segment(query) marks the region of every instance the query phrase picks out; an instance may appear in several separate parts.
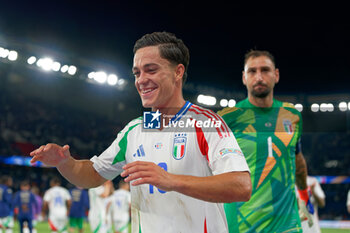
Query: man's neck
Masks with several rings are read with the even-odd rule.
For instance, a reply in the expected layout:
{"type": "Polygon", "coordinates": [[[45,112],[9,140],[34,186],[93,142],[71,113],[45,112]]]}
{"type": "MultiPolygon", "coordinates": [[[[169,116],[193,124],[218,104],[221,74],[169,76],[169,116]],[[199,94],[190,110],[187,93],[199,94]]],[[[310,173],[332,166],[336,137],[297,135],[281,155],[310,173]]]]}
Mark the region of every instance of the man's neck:
{"type": "Polygon", "coordinates": [[[181,108],[185,105],[186,101],[182,98],[182,99],[176,102],[178,103],[171,106],[171,107],[153,108],[152,107],[152,111],[156,111],[159,110],[159,111],[162,115],[163,120],[164,118],[164,123],[167,125],[172,118],[179,112],[181,108]]]}
{"type": "Polygon", "coordinates": [[[250,103],[257,107],[263,108],[267,108],[272,107],[273,103],[273,96],[272,94],[262,98],[257,97],[250,95],[248,95],[248,99],[250,103]]]}

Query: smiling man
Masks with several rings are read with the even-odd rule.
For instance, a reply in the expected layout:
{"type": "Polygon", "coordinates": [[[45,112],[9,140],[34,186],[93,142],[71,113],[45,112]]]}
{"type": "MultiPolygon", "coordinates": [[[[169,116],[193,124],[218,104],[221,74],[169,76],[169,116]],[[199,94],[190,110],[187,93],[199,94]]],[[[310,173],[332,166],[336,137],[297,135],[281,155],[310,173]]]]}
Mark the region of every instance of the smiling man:
{"type": "Polygon", "coordinates": [[[224,233],[228,232],[227,224],[222,202],[248,201],[250,197],[251,189],[250,173],[244,157],[231,131],[217,114],[184,100],[182,93],[182,88],[186,78],[189,61],[189,52],[183,41],[166,32],[156,32],[151,34],[147,34],[137,41],[134,47],[134,59],[132,71],[135,77],[135,85],[144,107],[151,108],[153,112],[152,121],[163,116],[163,123],[159,129],[150,129],[143,127],[145,119],[141,117],[133,120],[120,132],[114,142],[99,156],[95,156],[90,160],[75,160],[70,156],[68,144],[62,147],[54,144],[47,144],[32,152],[33,162],[39,160],[49,165],[56,166],[61,173],[73,184],[85,187],[96,187],[108,179],[113,179],[120,174],[124,177],[126,182],[131,182],[131,192],[132,232],[136,233],[173,232],[193,233],[198,232],[224,233]],[[223,122],[216,127],[197,127],[205,124],[194,124],[189,127],[179,127],[187,125],[174,123],[188,120],[197,122],[216,121],[223,122]],[[175,127],[166,127],[170,125],[175,127]]]}

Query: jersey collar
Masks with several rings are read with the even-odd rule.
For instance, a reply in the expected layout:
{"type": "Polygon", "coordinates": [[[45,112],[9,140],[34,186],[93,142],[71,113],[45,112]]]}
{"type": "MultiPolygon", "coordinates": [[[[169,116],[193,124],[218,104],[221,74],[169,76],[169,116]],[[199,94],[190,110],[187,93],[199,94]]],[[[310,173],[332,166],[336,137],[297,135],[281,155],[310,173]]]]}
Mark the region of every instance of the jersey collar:
{"type": "Polygon", "coordinates": [[[182,117],[182,116],[186,114],[188,110],[192,105],[192,103],[188,101],[186,101],[186,102],[182,108],[178,111],[179,112],[175,114],[174,117],[172,117],[170,121],[173,122],[179,121],[182,117]]]}

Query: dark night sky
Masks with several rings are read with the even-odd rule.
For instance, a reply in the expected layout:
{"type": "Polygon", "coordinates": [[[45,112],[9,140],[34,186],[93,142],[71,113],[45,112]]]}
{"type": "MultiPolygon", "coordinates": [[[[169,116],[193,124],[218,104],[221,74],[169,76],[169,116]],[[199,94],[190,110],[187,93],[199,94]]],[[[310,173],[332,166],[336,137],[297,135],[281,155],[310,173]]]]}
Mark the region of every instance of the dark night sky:
{"type": "Polygon", "coordinates": [[[198,5],[178,2],[167,3],[141,2],[127,3],[123,1],[101,0],[94,3],[86,3],[75,1],[64,1],[40,3],[36,1],[18,1],[14,3],[3,4],[0,8],[0,36],[25,43],[31,43],[77,56],[113,64],[121,64],[128,76],[132,63],[132,48],[135,41],[144,34],[155,31],[171,31],[184,40],[190,50],[191,56],[189,71],[189,81],[233,90],[242,89],[241,74],[244,53],[252,48],[269,50],[274,54],[281,73],[281,79],[276,90],[281,93],[326,93],[349,92],[349,69],[350,65],[349,50],[350,37],[348,31],[350,25],[341,14],[332,15],[320,13],[316,15],[306,14],[273,14],[261,11],[257,14],[252,13],[248,6],[232,6],[216,3],[198,5]]]}

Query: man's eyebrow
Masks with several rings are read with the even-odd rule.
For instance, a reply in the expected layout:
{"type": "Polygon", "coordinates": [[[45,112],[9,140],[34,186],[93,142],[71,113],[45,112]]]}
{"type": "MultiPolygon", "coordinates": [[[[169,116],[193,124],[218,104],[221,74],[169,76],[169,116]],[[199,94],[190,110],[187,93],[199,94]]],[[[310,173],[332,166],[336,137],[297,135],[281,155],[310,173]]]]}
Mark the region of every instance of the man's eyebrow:
{"type": "MultiPolygon", "coordinates": [[[[143,65],[143,69],[149,68],[150,66],[154,66],[154,65],[158,66],[158,64],[156,63],[150,63],[143,65]]],[[[136,71],[139,70],[139,67],[135,67],[135,65],[132,69],[132,71],[136,71]]]]}

